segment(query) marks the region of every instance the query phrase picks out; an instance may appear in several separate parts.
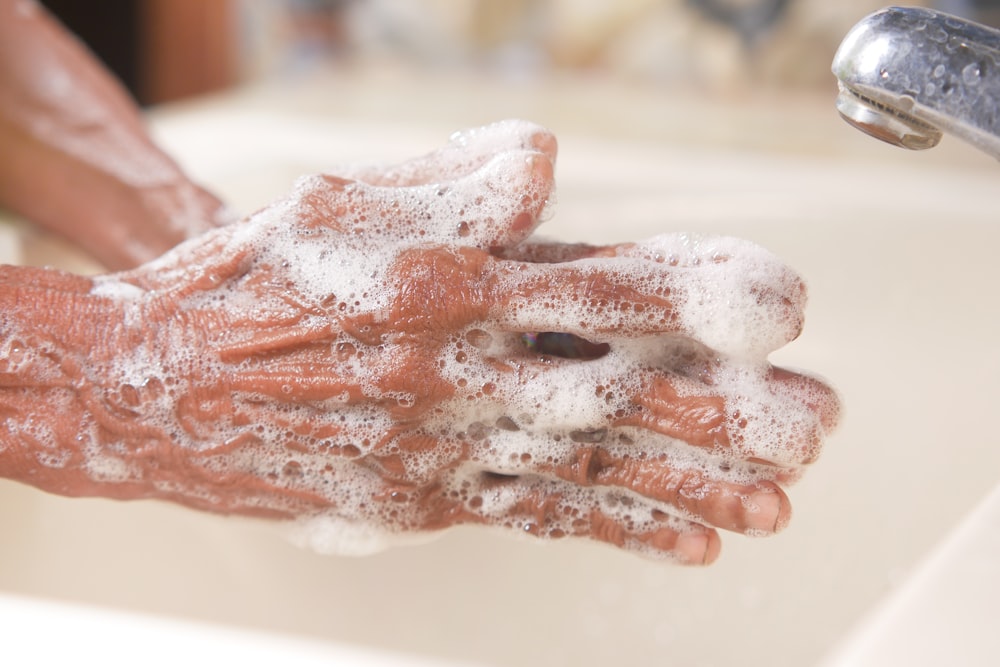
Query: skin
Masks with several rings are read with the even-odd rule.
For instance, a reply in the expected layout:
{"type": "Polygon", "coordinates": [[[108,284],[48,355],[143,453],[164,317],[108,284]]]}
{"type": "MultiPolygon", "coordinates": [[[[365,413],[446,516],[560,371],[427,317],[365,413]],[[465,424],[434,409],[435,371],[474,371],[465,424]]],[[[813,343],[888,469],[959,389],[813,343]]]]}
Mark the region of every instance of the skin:
{"type": "MultiPolygon", "coordinates": [[[[717,529],[770,535],[787,525],[791,507],[782,487],[798,478],[838,419],[834,392],[817,380],[771,367],[765,356],[800,333],[805,294],[800,280],[776,259],[741,241],[695,243],[681,235],[606,247],[537,242],[530,236],[543,216],[552,187],[556,139],[536,125],[506,123],[466,132],[437,152],[404,164],[303,179],[289,197],[240,222],[220,227],[209,214],[181,233],[192,238],[167,251],[167,237],[128,251],[146,262],[128,270],[90,278],[27,267],[0,267],[0,475],[62,495],[165,499],[205,511],[282,519],[368,538],[435,532],[457,524],[486,524],[541,537],[584,536],[649,556],[696,564],[713,562],[721,549],[717,529]],[[717,317],[743,333],[726,337],[684,313],[694,298],[752,302],[751,315],[723,308],[717,317]],[[752,420],[775,409],[787,422],[762,431],[752,420]],[[746,271],[754,261],[768,271],[746,271]]],[[[38,191],[53,187],[49,169],[63,158],[90,174],[94,163],[66,157],[24,162],[38,191]]],[[[76,240],[99,232],[95,220],[77,215],[59,230],[76,240]]],[[[114,146],[137,158],[160,153],[148,139],[114,146]]],[[[153,223],[136,210],[119,223],[137,235],[153,223]]],[[[110,180],[109,193],[123,183],[110,169],[96,169],[99,181],[110,180]]]]}
{"type": "Polygon", "coordinates": [[[122,86],[102,68],[87,49],[58,25],[36,2],[25,0],[0,0],[0,141],[4,155],[0,163],[0,201],[8,209],[61,234],[88,251],[109,269],[129,268],[158,255],[187,238],[234,219],[217,198],[188,179],[173,160],[152,143],[139,111],[122,86]]]}

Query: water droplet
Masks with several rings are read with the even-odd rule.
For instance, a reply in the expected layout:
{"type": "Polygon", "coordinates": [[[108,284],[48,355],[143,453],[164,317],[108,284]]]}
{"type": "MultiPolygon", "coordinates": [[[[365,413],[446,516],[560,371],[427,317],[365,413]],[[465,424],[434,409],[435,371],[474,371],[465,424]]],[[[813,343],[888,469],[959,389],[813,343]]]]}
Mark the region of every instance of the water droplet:
{"type": "Polygon", "coordinates": [[[978,84],[982,74],[980,66],[976,63],[971,63],[965,66],[962,71],[962,78],[965,84],[970,86],[978,84]]]}

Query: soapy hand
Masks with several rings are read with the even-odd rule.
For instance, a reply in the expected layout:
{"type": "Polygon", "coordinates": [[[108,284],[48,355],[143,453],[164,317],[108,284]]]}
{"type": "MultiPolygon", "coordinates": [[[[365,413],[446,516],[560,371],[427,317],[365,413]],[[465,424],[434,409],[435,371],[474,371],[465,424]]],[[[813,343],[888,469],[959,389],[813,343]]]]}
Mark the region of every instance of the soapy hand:
{"type": "Polygon", "coordinates": [[[542,537],[585,536],[653,556],[691,563],[710,563],[720,551],[716,528],[752,534],[773,534],[789,521],[790,503],[781,488],[818,455],[821,439],[836,423],[838,405],[832,391],[816,380],[771,367],[765,356],[799,334],[805,296],[800,279],[773,256],[745,241],[667,236],[636,244],[602,247],[537,242],[528,238],[545,213],[552,186],[555,140],[541,128],[513,121],[463,133],[435,154],[393,167],[372,167],[300,180],[292,196],[239,223],[207,233],[132,271],[58,285],[67,310],[106,322],[96,346],[53,324],[45,355],[30,331],[12,337],[30,354],[20,367],[48,380],[31,390],[4,392],[9,424],[57,397],[58,433],[42,449],[67,452],[60,469],[20,457],[17,477],[60,493],[165,498],[210,511],[293,519],[303,539],[323,551],[367,551],[409,535],[424,535],[456,524],[487,524],[542,537]]]}
{"type": "Polygon", "coordinates": [[[233,226],[216,197],[193,184],[146,134],[138,109],[96,61],[34,2],[0,0],[0,142],[10,149],[0,161],[0,203],[78,243],[111,268],[129,268],[165,252],[183,239],[206,233],[131,272],[88,279],[47,269],[0,268],[0,475],[63,494],[168,499],[201,509],[290,519],[317,549],[360,551],[461,523],[498,525],[533,536],[586,536],[654,556],[709,563],[720,550],[716,528],[763,535],[781,529],[790,515],[783,490],[817,454],[821,439],[836,423],[837,400],[822,383],[769,366],[766,355],[798,334],[804,298],[801,283],[779,260],[747,242],[672,236],[606,248],[529,240],[550,198],[555,141],[539,128],[513,122],[462,134],[438,153],[399,166],[359,168],[304,180],[289,199],[233,226]]]}

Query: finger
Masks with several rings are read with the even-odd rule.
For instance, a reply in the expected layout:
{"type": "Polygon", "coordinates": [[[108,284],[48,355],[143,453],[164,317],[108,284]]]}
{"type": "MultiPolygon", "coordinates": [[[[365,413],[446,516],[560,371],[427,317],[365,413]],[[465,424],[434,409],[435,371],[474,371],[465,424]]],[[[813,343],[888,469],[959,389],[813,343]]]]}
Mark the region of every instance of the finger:
{"type": "Polygon", "coordinates": [[[441,369],[448,384],[459,387],[458,400],[492,401],[511,429],[547,433],[569,441],[594,442],[616,430],[630,429],[635,439],[651,443],[645,450],[656,454],[665,447],[687,446],[709,456],[732,461],[753,461],[768,469],[751,476],[772,479],[816,460],[824,440],[836,425],[840,405],[834,392],[821,381],[763,364],[724,363],[681,340],[674,344],[665,341],[644,359],[623,342],[585,361],[553,358],[527,350],[527,345],[512,340],[510,335],[472,330],[476,333],[454,341],[443,352],[443,358],[457,360],[441,369]]]}
{"type": "Polygon", "coordinates": [[[291,205],[299,222],[307,228],[325,226],[347,235],[361,235],[366,242],[460,245],[488,250],[518,243],[529,235],[539,223],[554,184],[552,163],[548,156],[538,151],[517,151],[499,154],[472,173],[448,183],[402,187],[380,187],[329,176],[314,176],[299,180],[291,205]]]}
{"type": "Polygon", "coordinates": [[[787,497],[776,484],[768,482],[741,484],[714,479],[700,461],[689,461],[681,465],[666,452],[650,456],[637,447],[630,447],[624,452],[619,447],[578,447],[568,460],[552,467],[551,472],[561,478],[582,486],[607,486],[627,489],[646,498],[665,503],[689,520],[721,529],[755,535],[773,534],[786,526],[791,516],[791,507],[787,497]]]}
{"type": "Polygon", "coordinates": [[[686,523],[683,528],[674,527],[675,518],[651,509],[650,514],[660,525],[650,522],[637,526],[630,518],[620,519],[613,515],[607,515],[596,509],[588,515],[583,523],[576,528],[575,535],[597,540],[656,559],[668,559],[684,565],[710,565],[717,559],[721,549],[721,542],[716,531],[698,524],[686,523]]]}
{"type": "Polygon", "coordinates": [[[750,460],[779,468],[795,468],[815,462],[825,438],[835,428],[839,413],[839,402],[833,390],[820,381],[779,369],[716,365],[706,375],[708,381],[701,382],[674,374],[643,372],[632,397],[632,406],[613,422],[616,427],[631,426],[654,432],[721,456],[750,460]]]}
{"type": "MultiPolygon", "coordinates": [[[[447,365],[443,372],[451,386],[463,387],[455,397],[461,406],[469,400],[479,401],[485,414],[493,404],[495,416],[474,422],[474,431],[491,441],[501,457],[488,463],[504,466],[503,453],[543,455],[554,461],[562,461],[563,449],[554,448],[551,439],[564,443],[560,447],[621,442],[630,452],[652,458],[664,453],[684,451],[695,461],[718,461],[732,472],[722,477],[706,466],[715,479],[747,485],[762,480],[784,482],[796,479],[800,468],[816,459],[826,436],[835,424],[839,405],[835,393],[818,380],[767,367],[705,364],[679,353],[665,368],[640,365],[619,349],[587,362],[517,357],[503,337],[479,331],[445,351],[445,356],[462,362],[447,365]]],[[[747,495],[744,488],[735,495],[747,495]]]]}
{"type": "Polygon", "coordinates": [[[501,154],[470,175],[435,191],[432,208],[435,221],[443,233],[442,242],[456,242],[490,251],[519,243],[530,235],[541,221],[554,187],[553,163],[546,154],[535,151],[520,151],[501,154]]]}
{"type": "Polygon", "coordinates": [[[828,434],[836,429],[839,423],[841,415],[841,402],[835,390],[820,379],[779,367],[770,367],[770,376],[777,389],[804,406],[811,412],[817,415],[824,434],[828,434]]]}
{"type": "Polygon", "coordinates": [[[455,395],[460,405],[469,400],[480,401],[484,415],[491,404],[509,430],[548,434],[569,442],[602,442],[612,429],[626,429],[659,437],[655,442],[686,444],[716,456],[733,457],[729,431],[732,418],[725,396],[697,378],[710,372],[696,370],[703,364],[682,349],[661,353],[662,365],[652,366],[637,358],[627,349],[614,349],[585,361],[552,359],[528,350],[526,344],[507,335],[474,329],[465,336],[452,342],[442,350],[442,358],[456,360],[443,366],[440,373],[451,386],[463,388],[455,395]],[[695,375],[689,378],[677,373],[681,371],[695,375]]]}
{"type": "Polygon", "coordinates": [[[791,510],[787,497],[770,478],[780,478],[783,468],[739,460],[738,455],[718,456],[690,443],[698,441],[697,427],[675,430],[671,437],[629,428],[608,428],[609,417],[588,420],[585,390],[574,400],[554,400],[552,411],[528,412],[524,406],[506,405],[511,411],[492,422],[481,420],[468,425],[463,435],[472,441],[471,457],[480,465],[500,473],[558,478],[580,487],[604,487],[621,489],[664,505],[687,519],[722,529],[753,534],[772,534],[787,525],[791,510]]]}
{"type": "Polygon", "coordinates": [[[721,529],[755,535],[771,534],[785,528],[791,516],[790,502],[779,486],[765,478],[781,474],[779,469],[738,461],[731,462],[682,447],[667,439],[652,435],[637,441],[621,432],[607,429],[572,430],[567,434],[523,429],[513,430],[515,422],[509,417],[498,419],[495,427],[480,423],[468,431],[477,442],[470,455],[480,465],[508,476],[556,478],[579,488],[600,488],[626,491],[688,520],[721,529]]]}
{"type": "Polygon", "coordinates": [[[452,181],[473,173],[500,153],[525,151],[540,152],[547,156],[550,162],[555,163],[557,151],[556,139],[550,132],[541,127],[525,121],[508,120],[477,128],[473,128],[453,134],[446,146],[432,153],[394,165],[371,165],[349,166],[332,170],[336,175],[374,185],[388,187],[407,187],[452,181]]]}
{"type": "Polygon", "coordinates": [[[686,564],[709,564],[717,558],[720,548],[719,537],[713,529],[680,518],[609,489],[581,488],[560,480],[545,479],[535,476],[510,476],[483,472],[469,491],[468,509],[483,523],[500,526],[523,534],[546,538],[559,538],[569,536],[586,537],[655,558],[669,559],[686,564]]]}
{"type": "Polygon", "coordinates": [[[676,317],[686,333],[714,350],[740,357],[761,357],[795,339],[801,333],[807,296],[804,282],[777,256],[753,242],[731,237],[704,237],[685,234],[663,235],[623,248],[622,257],[633,257],[677,268],[682,275],[697,275],[699,279],[684,283],[685,288],[676,300],[676,317]]]}
{"type": "Polygon", "coordinates": [[[556,478],[579,488],[618,489],[672,514],[702,525],[752,535],[769,535],[784,529],[791,517],[791,502],[775,482],[756,478],[781,473],[760,465],[715,462],[704,456],[671,448],[664,442],[622,443],[609,436],[607,444],[593,445],[541,433],[516,435],[494,433],[489,444],[497,454],[492,456],[481,448],[472,455],[478,462],[507,476],[556,478]]]}
{"type": "Polygon", "coordinates": [[[729,427],[729,409],[723,396],[711,392],[705,387],[695,386],[682,378],[670,377],[663,374],[653,376],[647,372],[637,391],[631,398],[633,405],[614,421],[616,427],[628,426],[637,427],[666,436],[674,440],[718,454],[728,454],[732,448],[729,427]]]}
{"type": "Polygon", "coordinates": [[[491,311],[498,327],[523,331],[559,331],[604,341],[667,334],[680,334],[698,341],[712,349],[739,358],[760,358],[798,336],[802,326],[805,295],[801,281],[789,269],[769,258],[732,254],[707,264],[671,266],[636,257],[595,258],[551,265],[496,262],[489,276],[493,302],[491,311]]]}
{"type": "Polygon", "coordinates": [[[762,369],[736,367],[719,367],[715,373],[716,383],[715,388],[727,396],[728,428],[730,445],[734,453],[745,459],[754,459],[774,466],[792,468],[812,463],[818,458],[823,442],[836,426],[839,419],[840,403],[836,393],[827,385],[816,379],[769,366],[762,369]]]}

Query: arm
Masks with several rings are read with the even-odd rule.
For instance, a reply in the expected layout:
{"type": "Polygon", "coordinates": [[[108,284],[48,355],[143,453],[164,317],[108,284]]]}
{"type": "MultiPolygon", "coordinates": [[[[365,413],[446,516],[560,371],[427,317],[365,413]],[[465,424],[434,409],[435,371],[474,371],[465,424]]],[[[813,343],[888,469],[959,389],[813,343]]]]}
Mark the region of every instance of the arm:
{"type": "Polygon", "coordinates": [[[91,295],[92,280],[54,270],[5,266],[0,268],[0,414],[4,427],[0,432],[0,474],[63,495],[97,494],[99,486],[90,476],[95,470],[88,466],[89,452],[84,433],[100,427],[91,415],[107,383],[106,368],[125,342],[121,337],[124,309],[112,299],[91,295]]]}
{"type": "Polygon", "coordinates": [[[157,148],[147,134],[140,113],[128,95],[79,42],[63,30],[34,0],[0,0],[0,191],[0,204],[78,243],[111,269],[129,268],[161,254],[183,240],[228,221],[229,216],[215,197],[189,181],[174,161],[157,148]]]}

